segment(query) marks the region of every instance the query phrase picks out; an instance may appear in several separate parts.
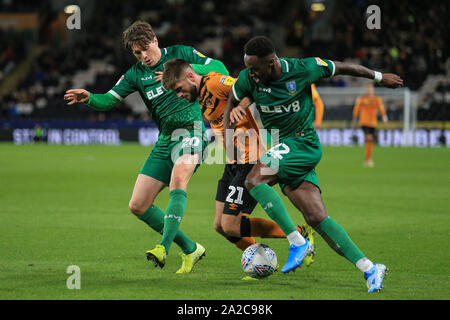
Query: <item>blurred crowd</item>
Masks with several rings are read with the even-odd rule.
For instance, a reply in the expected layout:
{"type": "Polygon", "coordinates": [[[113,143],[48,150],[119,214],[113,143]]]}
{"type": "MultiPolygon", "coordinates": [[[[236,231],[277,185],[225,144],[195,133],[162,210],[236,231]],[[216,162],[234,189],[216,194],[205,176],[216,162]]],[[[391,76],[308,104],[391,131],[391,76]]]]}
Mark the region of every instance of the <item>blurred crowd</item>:
{"type": "Polygon", "coordinates": [[[450,46],[446,36],[450,30],[447,20],[450,15],[449,5],[444,1],[412,1],[400,0],[396,1],[356,0],[354,1],[336,1],[333,15],[330,19],[330,23],[321,29],[311,31],[312,21],[316,17],[309,12],[297,11],[292,20],[287,32],[287,44],[292,45],[298,45],[300,56],[319,55],[340,60],[353,59],[359,63],[377,70],[396,73],[406,80],[405,82],[410,89],[418,90],[429,74],[442,74],[446,72],[446,62],[449,57],[450,46]],[[368,29],[366,22],[368,5],[378,5],[380,9],[381,20],[380,29],[368,29]]]}
{"type": "Polygon", "coordinates": [[[423,104],[418,108],[417,119],[419,121],[441,121],[443,122],[450,121],[450,78],[446,79],[441,81],[440,80],[437,86],[435,91],[429,93],[427,97],[423,100],[423,104]]]}
{"type": "MultiPolygon", "coordinates": [[[[120,40],[122,31],[134,21],[140,19],[150,22],[158,36],[160,47],[176,44],[192,45],[207,55],[222,60],[234,77],[243,68],[242,55],[243,45],[254,35],[265,34],[272,38],[279,49],[280,55],[295,57],[318,56],[335,60],[353,61],[377,70],[394,72],[403,77],[407,86],[413,90],[419,90],[429,74],[445,74],[449,50],[447,19],[449,15],[448,4],[444,1],[418,1],[414,0],[382,1],[349,0],[329,1],[331,10],[320,12],[310,10],[309,1],[280,0],[210,0],[206,1],[184,0],[152,0],[151,5],[142,1],[96,1],[91,12],[83,15],[81,31],[71,31],[75,36],[62,42],[59,33],[52,31],[53,23],[57,16],[51,9],[49,2],[42,1],[41,20],[44,24],[36,37],[35,44],[44,45],[43,50],[31,68],[30,73],[15,91],[7,93],[0,101],[0,113],[2,119],[70,119],[94,121],[115,120],[135,121],[148,119],[148,114],[137,113],[125,101],[108,113],[95,112],[81,105],[66,108],[63,98],[64,91],[74,86],[73,75],[89,68],[91,60],[100,60],[109,66],[108,71],[97,73],[94,81],[86,85],[85,89],[99,93],[107,92],[136,59],[122,48],[120,40]],[[369,4],[378,4],[381,10],[381,30],[371,30],[367,28],[365,10],[369,4]]],[[[25,56],[29,46],[33,43],[26,32],[19,35],[12,30],[0,30],[0,83],[25,56]]],[[[434,113],[435,117],[450,117],[448,99],[444,98],[431,107],[432,101],[427,105],[428,109],[445,109],[434,113]]],[[[16,2],[4,0],[0,5],[0,11],[21,11],[16,2]]],[[[23,1],[23,11],[39,11],[32,1],[23,1]]],[[[323,84],[330,86],[347,86],[346,80],[338,79],[323,84]]],[[[448,90],[448,84],[442,84],[439,90],[448,90]]]]}
{"type": "Polygon", "coordinates": [[[5,30],[0,29],[0,82],[5,78],[15,69],[19,62],[25,58],[27,50],[28,50],[33,39],[32,32],[18,32],[11,28],[5,30]]]}

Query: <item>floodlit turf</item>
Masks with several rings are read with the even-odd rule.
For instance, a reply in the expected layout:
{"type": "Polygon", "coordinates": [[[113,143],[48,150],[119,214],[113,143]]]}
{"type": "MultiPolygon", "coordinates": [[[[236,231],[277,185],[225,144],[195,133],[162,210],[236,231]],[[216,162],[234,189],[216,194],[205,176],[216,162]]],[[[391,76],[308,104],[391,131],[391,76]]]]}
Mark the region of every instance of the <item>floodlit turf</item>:
{"type": "MultiPolygon", "coordinates": [[[[55,146],[41,145],[19,146],[0,143],[0,299],[273,299],[280,300],[303,299],[450,299],[450,149],[374,148],[375,169],[362,168],[364,150],[360,147],[324,148],[324,155],[317,171],[328,213],[345,228],[357,245],[374,261],[386,264],[390,269],[383,292],[368,295],[361,272],[329,248],[321,238],[316,239],[316,262],[309,268],[305,267],[287,275],[280,272],[263,281],[242,281],[243,273],[240,266],[241,252],[214,231],[213,222],[216,183],[222,172],[222,165],[202,165],[194,176],[189,186],[187,210],[182,223],[182,230],[206,247],[206,258],[199,263],[191,275],[175,275],[181,261],[178,247],[173,244],[164,270],[157,269],[145,259],[145,251],[154,247],[162,238],[130,213],[127,206],[138,172],[150,149],[134,144],[119,146],[55,146]],[[80,266],[81,274],[81,289],[69,290],[66,285],[70,265],[80,266]]],[[[259,241],[274,247],[282,267],[287,257],[288,245],[285,239],[264,239],[259,241]]],[[[305,220],[283,196],[294,222],[301,224],[305,220]]],[[[168,192],[164,189],[155,203],[165,210],[168,203],[168,192]]],[[[254,216],[267,217],[262,209],[257,207],[254,216]]]]}

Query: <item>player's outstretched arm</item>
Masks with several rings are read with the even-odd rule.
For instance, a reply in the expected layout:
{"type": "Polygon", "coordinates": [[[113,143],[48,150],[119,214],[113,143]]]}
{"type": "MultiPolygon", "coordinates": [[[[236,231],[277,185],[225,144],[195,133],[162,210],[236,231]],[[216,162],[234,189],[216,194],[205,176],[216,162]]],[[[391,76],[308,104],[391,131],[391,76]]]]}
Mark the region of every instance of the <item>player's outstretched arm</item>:
{"type": "Polygon", "coordinates": [[[223,116],[224,137],[225,143],[225,148],[227,155],[228,159],[232,159],[232,153],[230,153],[233,148],[234,144],[234,137],[233,133],[230,133],[228,129],[232,129],[236,123],[236,122],[231,123],[230,120],[231,111],[239,104],[239,101],[235,98],[233,92],[232,94],[232,90],[230,90],[230,91],[225,108],[223,116]]]}
{"type": "Polygon", "coordinates": [[[96,110],[103,111],[108,110],[114,107],[120,100],[112,95],[111,93],[99,94],[94,94],[84,89],[70,89],[66,91],[64,96],[64,100],[69,101],[67,104],[72,105],[76,103],[85,103],[90,107],[96,110]]]}
{"type": "Polygon", "coordinates": [[[234,96],[232,90],[230,90],[227,101],[223,116],[223,123],[225,131],[226,133],[226,130],[232,127],[231,123],[235,123],[237,122],[235,118],[231,119],[231,114],[233,109],[238,106],[239,102],[234,96]]]}
{"type": "Polygon", "coordinates": [[[353,129],[357,129],[358,123],[358,118],[357,116],[353,116],[352,118],[351,127],[353,129]]]}
{"type": "Polygon", "coordinates": [[[210,72],[215,72],[220,73],[225,75],[229,75],[229,73],[227,69],[223,63],[219,60],[215,59],[210,59],[210,62],[207,64],[191,64],[195,72],[203,76],[208,74],[210,72]]]}
{"type": "Polygon", "coordinates": [[[381,73],[367,68],[363,66],[351,63],[342,62],[334,61],[335,67],[335,75],[347,75],[366,78],[374,80],[384,87],[393,88],[398,88],[403,87],[403,80],[398,75],[390,73],[381,73]]]}
{"type": "MultiPolygon", "coordinates": [[[[215,59],[211,59],[209,63],[205,65],[199,64],[191,64],[191,66],[194,70],[197,73],[202,76],[204,76],[211,72],[215,72],[220,73],[225,75],[229,75],[229,73],[224,64],[220,61],[215,59]]],[[[156,70],[154,79],[159,82],[161,82],[163,77],[163,72],[159,71],[157,71],[156,70]]]]}

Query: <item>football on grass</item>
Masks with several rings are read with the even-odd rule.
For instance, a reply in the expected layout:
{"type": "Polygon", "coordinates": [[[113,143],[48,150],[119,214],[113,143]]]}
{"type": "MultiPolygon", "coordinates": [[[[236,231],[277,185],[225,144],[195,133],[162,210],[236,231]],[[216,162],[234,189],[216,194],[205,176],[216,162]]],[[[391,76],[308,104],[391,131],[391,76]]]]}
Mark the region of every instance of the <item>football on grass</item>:
{"type": "Polygon", "coordinates": [[[241,260],[241,265],[245,274],[251,277],[256,278],[264,278],[269,276],[275,272],[277,265],[277,257],[275,251],[270,247],[264,244],[257,243],[250,246],[243,252],[241,260]]]}

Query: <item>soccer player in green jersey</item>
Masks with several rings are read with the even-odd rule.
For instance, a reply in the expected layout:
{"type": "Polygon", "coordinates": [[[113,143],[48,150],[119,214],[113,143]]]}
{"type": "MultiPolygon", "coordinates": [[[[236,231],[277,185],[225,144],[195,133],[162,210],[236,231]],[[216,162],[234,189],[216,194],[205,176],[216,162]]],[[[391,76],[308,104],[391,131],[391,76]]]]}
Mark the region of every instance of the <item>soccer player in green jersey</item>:
{"type": "Polygon", "coordinates": [[[84,89],[72,89],[67,91],[64,97],[70,105],[80,101],[97,110],[108,110],[133,92],[138,91],[159,129],[158,141],[143,166],[137,178],[129,205],[130,211],[154,230],[162,235],[162,241],[152,250],[146,251],[147,258],[155,262],[155,266],[163,267],[172,241],[182,249],[182,266],[176,273],[189,273],[195,264],[205,253],[205,248],[188,237],[180,230],[179,226],[185,212],[187,197],[187,185],[194,172],[202,160],[207,141],[201,110],[197,101],[191,103],[177,97],[176,93],[164,89],[160,82],[165,61],[176,58],[182,58],[189,62],[197,73],[204,74],[214,71],[229,74],[222,62],[206,57],[190,46],[177,45],[159,49],[158,40],[151,26],[144,21],[137,21],[123,32],[122,38],[125,48],[132,52],[138,61],[124,74],[110,91],[104,94],[93,94],[84,89]],[[170,200],[165,212],[153,204],[155,199],[164,186],[170,186],[170,200]]]}
{"type": "MultiPolygon", "coordinates": [[[[278,223],[288,237],[290,244],[288,260],[282,270],[284,274],[300,266],[308,250],[308,240],[290,239],[289,235],[296,230],[281,199],[271,185],[278,182],[283,192],[303,215],[307,223],[314,228],[335,251],[346,258],[363,272],[370,292],[379,291],[382,287],[382,282],[387,269],[384,265],[371,262],[352,241],[342,226],[328,216],[322,200],[320,187],[314,169],[321,159],[322,150],[318,136],[313,126],[314,110],[310,86],[319,79],[341,74],[373,79],[381,85],[390,88],[397,88],[403,86],[403,80],[395,74],[377,72],[358,65],[317,58],[293,59],[277,57],[272,41],[265,37],[254,37],[246,44],[244,50],[244,61],[246,68],[241,71],[228,100],[224,115],[224,125],[227,130],[230,126],[230,119],[233,123],[240,120],[241,114],[235,110],[239,100],[246,96],[253,97],[265,128],[277,131],[279,142],[260,158],[247,176],[246,185],[252,195],[269,215],[278,223]]],[[[230,134],[226,132],[227,143],[230,134]]]]}

